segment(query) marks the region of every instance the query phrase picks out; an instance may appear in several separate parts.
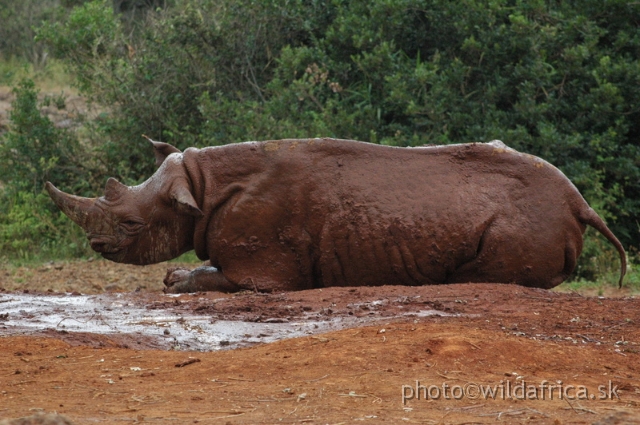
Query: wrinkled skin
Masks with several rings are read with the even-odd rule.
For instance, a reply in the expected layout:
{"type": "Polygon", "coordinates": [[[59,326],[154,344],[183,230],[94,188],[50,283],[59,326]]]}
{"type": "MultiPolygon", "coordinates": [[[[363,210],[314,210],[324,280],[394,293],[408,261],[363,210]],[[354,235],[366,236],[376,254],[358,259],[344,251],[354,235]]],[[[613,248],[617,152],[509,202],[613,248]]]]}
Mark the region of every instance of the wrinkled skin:
{"type": "Polygon", "coordinates": [[[149,264],[167,260],[194,248],[200,258],[211,265],[190,271],[170,268],[165,279],[166,292],[189,292],[215,290],[230,292],[246,289],[258,291],[297,290],[329,286],[418,285],[469,282],[514,283],[531,287],[552,288],[571,275],[582,248],[584,227],[591,225],[616,246],[622,260],[620,284],[626,269],[625,250],[596,213],[589,206],[571,182],[556,168],[539,158],[510,149],[500,142],[412,148],[397,148],[333,139],[309,139],[243,143],[202,149],[189,148],[183,154],[170,145],[153,141],[158,171],[142,185],[129,188],[110,178],[103,198],[90,199],[64,194],[48,184],[47,189],[58,206],[87,232],[92,248],[114,262],[149,264]]]}

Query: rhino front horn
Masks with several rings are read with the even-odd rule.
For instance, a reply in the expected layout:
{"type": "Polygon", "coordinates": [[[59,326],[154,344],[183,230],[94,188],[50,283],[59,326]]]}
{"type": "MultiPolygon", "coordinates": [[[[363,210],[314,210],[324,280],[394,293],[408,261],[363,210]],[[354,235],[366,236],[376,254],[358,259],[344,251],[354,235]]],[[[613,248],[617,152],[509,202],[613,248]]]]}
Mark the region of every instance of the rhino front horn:
{"type": "Polygon", "coordinates": [[[86,198],[68,194],[63,192],[58,189],[51,183],[47,182],[45,187],[49,195],[61,211],[77,224],[84,228],[86,227],[89,208],[95,203],[96,198],[86,198]]]}

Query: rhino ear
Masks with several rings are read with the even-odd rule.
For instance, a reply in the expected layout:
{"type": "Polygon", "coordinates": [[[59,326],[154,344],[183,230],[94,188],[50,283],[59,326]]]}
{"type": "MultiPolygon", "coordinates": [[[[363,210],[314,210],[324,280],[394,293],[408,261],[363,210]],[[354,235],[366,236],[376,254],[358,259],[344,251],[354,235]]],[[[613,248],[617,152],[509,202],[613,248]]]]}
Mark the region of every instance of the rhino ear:
{"type": "Polygon", "coordinates": [[[122,193],[128,189],[125,185],[121,183],[117,180],[113,178],[108,178],[105,189],[105,194],[104,196],[107,201],[115,201],[121,197],[122,193]]]}
{"type": "Polygon", "coordinates": [[[156,161],[156,167],[160,167],[160,166],[169,155],[173,153],[181,153],[181,151],[175,147],[167,143],[159,142],[150,139],[147,135],[142,135],[152,144],[156,161]]]}
{"type": "Polygon", "coordinates": [[[183,183],[178,183],[173,186],[171,193],[171,199],[173,200],[174,206],[179,213],[190,215],[197,218],[202,217],[203,213],[198,207],[196,202],[188,188],[183,183]]]}

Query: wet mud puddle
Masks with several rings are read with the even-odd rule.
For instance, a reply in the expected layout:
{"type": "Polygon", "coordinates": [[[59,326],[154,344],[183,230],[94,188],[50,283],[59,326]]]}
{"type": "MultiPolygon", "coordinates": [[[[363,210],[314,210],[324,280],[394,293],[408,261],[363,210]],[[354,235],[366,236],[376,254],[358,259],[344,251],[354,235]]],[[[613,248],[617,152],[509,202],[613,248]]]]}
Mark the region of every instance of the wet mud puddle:
{"type": "Polygon", "coordinates": [[[437,315],[446,316],[452,314],[427,308],[389,312],[389,307],[393,307],[394,301],[384,299],[349,304],[342,312],[312,305],[299,307],[289,305],[282,297],[258,294],[241,299],[227,298],[190,298],[184,301],[184,296],[136,293],[112,293],[96,295],[0,293],[0,336],[17,335],[50,335],[72,342],[105,345],[97,336],[107,337],[111,345],[134,346],[130,348],[205,351],[237,348],[377,323],[404,316],[421,317],[437,315]],[[367,314],[353,314],[364,310],[367,314]]]}

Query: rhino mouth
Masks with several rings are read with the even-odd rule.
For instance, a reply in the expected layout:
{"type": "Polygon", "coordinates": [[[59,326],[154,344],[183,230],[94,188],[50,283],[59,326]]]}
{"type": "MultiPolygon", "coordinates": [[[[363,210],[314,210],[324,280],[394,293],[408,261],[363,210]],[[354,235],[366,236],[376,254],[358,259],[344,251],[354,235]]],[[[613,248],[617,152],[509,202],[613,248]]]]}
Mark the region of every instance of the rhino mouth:
{"type": "Polygon", "coordinates": [[[115,262],[119,262],[122,253],[119,251],[111,253],[106,253],[104,252],[100,253],[101,256],[106,259],[115,262]]]}
{"type": "Polygon", "coordinates": [[[116,254],[123,250],[122,248],[116,245],[114,245],[112,239],[98,236],[89,235],[88,240],[89,238],[91,248],[95,251],[103,255],[103,256],[116,254]]]}

